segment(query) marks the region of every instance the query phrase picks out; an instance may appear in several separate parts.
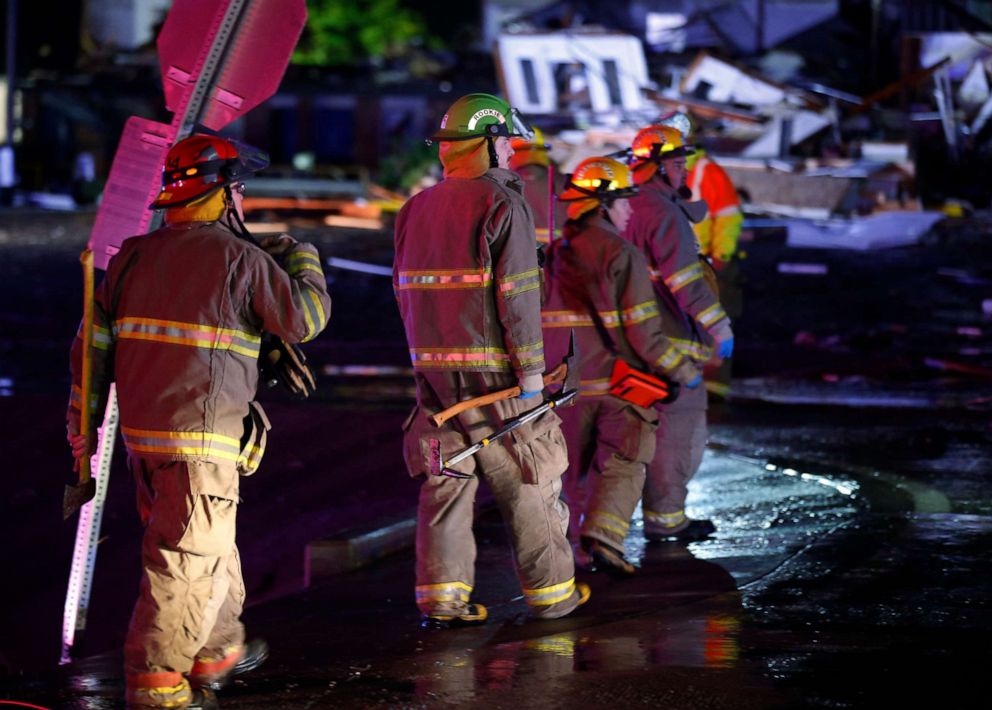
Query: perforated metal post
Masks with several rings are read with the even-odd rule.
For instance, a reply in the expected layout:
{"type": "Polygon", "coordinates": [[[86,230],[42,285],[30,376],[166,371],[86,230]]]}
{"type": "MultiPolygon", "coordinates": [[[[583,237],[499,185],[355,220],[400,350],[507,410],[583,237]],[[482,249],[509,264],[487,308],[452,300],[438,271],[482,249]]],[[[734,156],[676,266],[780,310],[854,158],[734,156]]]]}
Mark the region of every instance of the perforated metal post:
{"type": "Polygon", "coordinates": [[[91,473],[96,482],[96,490],[94,499],[80,508],[63,618],[61,664],[72,662],[71,650],[85,630],[102,517],[109,481],[110,469],[118,422],[118,409],[115,385],[111,385],[103,423],[98,432],[98,442],[96,452],[91,460],[91,473]]]}

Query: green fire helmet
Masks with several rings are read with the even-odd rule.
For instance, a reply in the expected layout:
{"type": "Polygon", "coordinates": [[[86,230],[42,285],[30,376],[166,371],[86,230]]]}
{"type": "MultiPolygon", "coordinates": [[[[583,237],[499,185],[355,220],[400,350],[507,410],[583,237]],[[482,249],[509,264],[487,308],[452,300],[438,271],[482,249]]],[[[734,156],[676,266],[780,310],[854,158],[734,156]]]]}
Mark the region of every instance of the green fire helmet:
{"type": "Polygon", "coordinates": [[[463,96],[452,104],[444,115],[439,129],[428,140],[428,144],[434,141],[457,141],[481,138],[516,137],[533,138],[533,133],[520,114],[505,101],[493,95],[482,93],[474,93],[463,96]]]}

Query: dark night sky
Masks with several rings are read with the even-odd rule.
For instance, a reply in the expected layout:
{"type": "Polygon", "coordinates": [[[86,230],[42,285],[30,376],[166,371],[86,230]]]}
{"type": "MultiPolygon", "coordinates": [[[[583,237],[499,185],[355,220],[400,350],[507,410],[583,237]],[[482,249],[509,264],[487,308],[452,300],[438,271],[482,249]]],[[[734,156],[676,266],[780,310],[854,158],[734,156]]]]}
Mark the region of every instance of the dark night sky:
{"type": "MultiPolygon", "coordinates": [[[[82,12],[82,0],[18,0],[17,74],[23,76],[29,71],[38,69],[69,70],[75,67],[79,48],[79,29],[82,12]]],[[[0,23],[5,27],[0,37],[0,63],[6,60],[6,34],[7,0],[0,0],[0,23]]]]}

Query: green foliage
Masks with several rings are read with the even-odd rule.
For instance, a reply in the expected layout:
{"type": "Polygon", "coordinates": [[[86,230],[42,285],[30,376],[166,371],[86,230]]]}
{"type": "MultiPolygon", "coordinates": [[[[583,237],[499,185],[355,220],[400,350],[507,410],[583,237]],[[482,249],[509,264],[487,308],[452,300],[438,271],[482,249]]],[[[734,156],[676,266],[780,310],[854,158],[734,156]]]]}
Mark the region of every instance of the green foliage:
{"type": "Polygon", "coordinates": [[[401,6],[401,0],[307,0],[308,20],[292,60],[295,64],[330,67],[352,65],[368,59],[386,59],[403,55],[413,46],[437,46],[437,40],[428,36],[426,21],[418,12],[401,6]]]}
{"type": "Polygon", "coordinates": [[[389,189],[408,192],[425,176],[431,172],[439,169],[437,144],[428,147],[421,140],[404,148],[396,145],[381,162],[377,177],[380,184],[389,189]]]}

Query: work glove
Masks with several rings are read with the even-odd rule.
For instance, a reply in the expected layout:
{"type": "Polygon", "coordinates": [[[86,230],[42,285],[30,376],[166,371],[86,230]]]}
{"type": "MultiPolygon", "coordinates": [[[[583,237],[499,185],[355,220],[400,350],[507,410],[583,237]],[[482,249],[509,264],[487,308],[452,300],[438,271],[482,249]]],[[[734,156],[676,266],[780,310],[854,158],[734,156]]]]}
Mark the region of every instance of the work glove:
{"type": "Polygon", "coordinates": [[[701,374],[698,368],[689,360],[685,359],[670,373],[670,377],[690,389],[697,387],[701,379],[701,374]]]}
{"type": "Polygon", "coordinates": [[[734,335],[728,319],[722,319],[710,332],[716,342],[716,353],[719,358],[724,359],[731,357],[734,349],[734,335]]]}
{"type": "Polygon", "coordinates": [[[287,234],[283,233],[278,235],[268,235],[262,238],[259,244],[263,250],[274,257],[284,256],[290,250],[298,244],[297,240],[287,234]]]}
{"type": "Polygon", "coordinates": [[[316,389],[315,375],[307,364],[305,355],[297,345],[287,343],[280,338],[268,333],[263,334],[259,359],[260,376],[270,387],[280,384],[296,397],[302,399],[309,397],[316,389]]]}
{"type": "Polygon", "coordinates": [[[540,373],[533,373],[525,376],[519,380],[519,385],[521,392],[518,397],[521,399],[528,399],[542,393],[544,388],[543,377],[540,373]]]}

